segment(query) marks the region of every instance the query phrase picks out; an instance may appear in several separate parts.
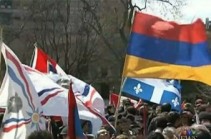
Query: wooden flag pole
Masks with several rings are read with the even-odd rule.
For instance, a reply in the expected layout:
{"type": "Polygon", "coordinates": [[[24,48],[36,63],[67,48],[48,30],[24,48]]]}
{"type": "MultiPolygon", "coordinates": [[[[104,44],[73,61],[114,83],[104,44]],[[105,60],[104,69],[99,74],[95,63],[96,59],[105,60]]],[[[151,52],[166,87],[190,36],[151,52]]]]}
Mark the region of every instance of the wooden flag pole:
{"type": "MultiPolygon", "coordinates": [[[[126,78],[123,77],[123,73],[121,79],[121,81],[120,90],[118,100],[118,102],[115,113],[115,129],[117,127],[118,115],[118,111],[120,104],[122,92],[123,87],[125,83],[126,78]]],[[[127,11],[132,14],[130,14],[131,16],[127,19],[131,21],[128,21],[131,23],[130,26],[131,28],[131,25],[133,24],[135,12],[136,8],[132,8],[131,10],[133,11],[127,11]]],[[[128,15],[129,17],[129,14],[128,15]]]]}
{"type": "Polygon", "coordinates": [[[118,101],[115,113],[115,129],[117,127],[118,115],[118,111],[120,104],[122,92],[123,87],[125,83],[125,80],[122,76],[121,81],[120,90],[119,94],[118,101]]]}

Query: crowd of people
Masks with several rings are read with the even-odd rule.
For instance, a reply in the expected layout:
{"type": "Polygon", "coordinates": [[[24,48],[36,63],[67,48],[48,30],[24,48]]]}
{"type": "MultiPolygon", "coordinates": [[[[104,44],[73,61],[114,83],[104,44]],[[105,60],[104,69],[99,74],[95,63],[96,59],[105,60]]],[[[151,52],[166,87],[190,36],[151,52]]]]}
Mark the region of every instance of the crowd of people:
{"type": "MultiPolygon", "coordinates": [[[[112,105],[108,105],[106,109],[106,114],[105,116],[110,123],[115,127],[115,130],[107,125],[103,125],[99,131],[98,131],[96,136],[93,135],[91,131],[91,122],[87,121],[81,121],[81,125],[84,133],[88,139],[211,139],[211,105],[207,102],[202,99],[197,99],[194,104],[189,103],[187,102],[182,104],[182,109],[180,113],[171,109],[171,105],[166,103],[167,104],[158,105],[147,103],[142,103],[135,107],[134,106],[129,99],[126,99],[118,109],[118,113],[119,114],[115,115],[116,108],[112,105]]],[[[63,126],[61,121],[51,118],[50,122],[51,128],[51,132],[45,131],[37,131],[32,133],[27,139],[68,139],[67,132],[67,126],[63,126]]],[[[3,116],[1,114],[1,122],[3,116]]]]}

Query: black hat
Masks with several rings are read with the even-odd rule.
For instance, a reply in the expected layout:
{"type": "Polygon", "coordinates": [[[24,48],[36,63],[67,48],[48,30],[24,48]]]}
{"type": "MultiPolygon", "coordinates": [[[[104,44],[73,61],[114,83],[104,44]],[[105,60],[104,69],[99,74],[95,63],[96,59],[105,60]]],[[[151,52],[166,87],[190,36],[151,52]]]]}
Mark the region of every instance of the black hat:
{"type": "Polygon", "coordinates": [[[200,112],[199,115],[199,120],[210,120],[211,122],[211,113],[207,112],[203,111],[205,112],[200,112]]]}

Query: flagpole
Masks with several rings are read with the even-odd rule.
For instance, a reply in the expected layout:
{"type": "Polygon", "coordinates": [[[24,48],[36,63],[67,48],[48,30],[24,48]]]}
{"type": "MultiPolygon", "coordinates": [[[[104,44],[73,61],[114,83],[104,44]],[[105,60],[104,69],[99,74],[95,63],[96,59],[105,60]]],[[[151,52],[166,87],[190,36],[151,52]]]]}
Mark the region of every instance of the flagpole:
{"type": "Polygon", "coordinates": [[[115,113],[115,129],[117,127],[118,113],[118,111],[120,104],[122,92],[123,87],[125,83],[125,80],[122,76],[121,81],[120,90],[119,94],[118,101],[115,113]]]}
{"type": "MultiPolygon", "coordinates": [[[[125,83],[126,78],[124,77],[123,76],[123,72],[122,74],[121,81],[120,90],[119,94],[118,101],[115,113],[115,129],[117,127],[118,113],[118,111],[121,99],[122,91],[123,87],[125,83]]],[[[129,26],[130,28],[132,24],[133,24],[135,12],[136,8],[131,9],[134,11],[129,11],[127,12],[132,12],[132,14],[131,18],[128,18],[128,20],[132,20],[128,22],[131,22],[130,26],[129,26]]],[[[124,66],[125,68],[125,65],[124,66]]],[[[123,69],[124,71],[124,68],[123,69]]]]}
{"type": "MultiPolygon", "coordinates": [[[[1,49],[3,42],[3,28],[4,27],[0,26],[0,49],[1,49]]],[[[1,59],[2,53],[0,51],[0,78],[1,80],[2,70],[1,64],[3,63],[1,61],[2,57],[1,59]]]]}

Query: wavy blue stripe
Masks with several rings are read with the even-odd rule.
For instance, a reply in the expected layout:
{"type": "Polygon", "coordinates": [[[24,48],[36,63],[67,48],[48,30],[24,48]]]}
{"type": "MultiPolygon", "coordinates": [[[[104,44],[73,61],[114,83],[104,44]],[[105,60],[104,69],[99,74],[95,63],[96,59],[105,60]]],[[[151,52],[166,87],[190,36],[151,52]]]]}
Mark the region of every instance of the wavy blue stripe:
{"type": "Polygon", "coordinates": [[[131,36],[129,43],[129,48],[128,46],[127,54],[142,58],[165,63],[179,65],[191,66],[195,67],[199,66],[210,65],[211,63],[211,56],[209,53],[208,44],[207,42],[197,43],[199,44],[194,44],[183,42],[168,40],[143,35],[136,33],[132,33],[131,36]]]}
{"type": "Polygon", "coordinates": [[[58,88],[55,87],[55,88],[44,89],[39,92],[38,93],[39,98],[41,96],[45,93],[56,89],[60,89],[58,88]]]}
{"type": "Polygon", "coordinates": [[[14,122],[18,123],[22,121],[27,121],[31,119],[32,118],[24,119],[25,118],[20,119],[14,118],[10,118],[12,119],[9,119],[4,122],[3,121],[3,125],[5,125],[9,123],[14,122]]]}
{"type": "Polygon", "coordinates": [[[28,104],[31,108],[33,111],[33,108],[27,95],[25,89],[26,89],[24,85],[18,78],[13,70],[9,65],[8,67],[8,73],[12,80],[18,84],[21,88],[24,96],[27,100],[28,104]]]}

